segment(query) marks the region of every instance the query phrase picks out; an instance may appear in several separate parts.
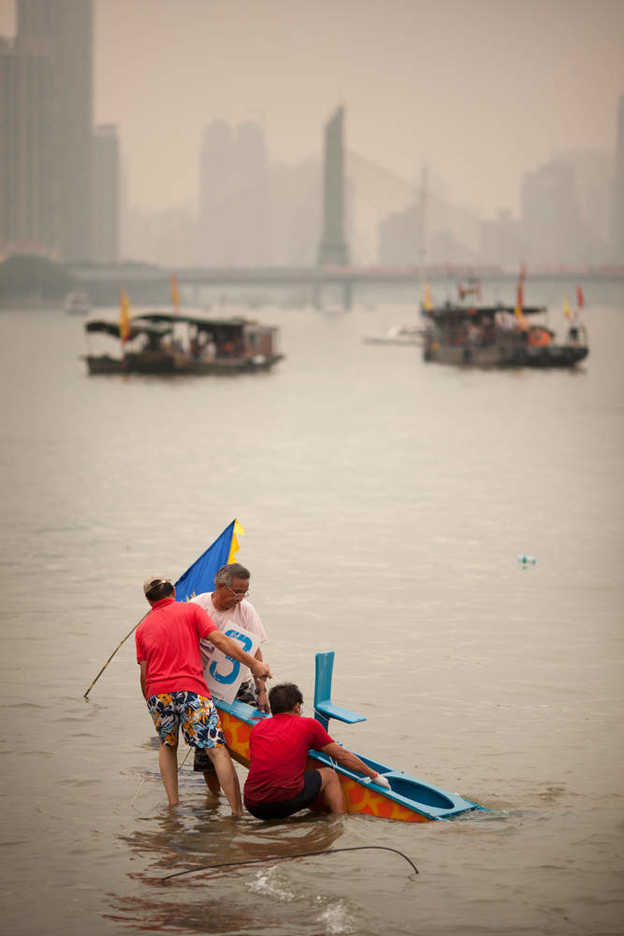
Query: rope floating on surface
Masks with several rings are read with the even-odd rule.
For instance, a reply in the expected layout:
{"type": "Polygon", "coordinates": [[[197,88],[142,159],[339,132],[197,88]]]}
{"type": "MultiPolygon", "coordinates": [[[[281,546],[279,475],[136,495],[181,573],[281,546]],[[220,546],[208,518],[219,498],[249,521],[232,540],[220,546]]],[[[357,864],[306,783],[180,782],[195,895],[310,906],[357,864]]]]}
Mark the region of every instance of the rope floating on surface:
{"type": "Polygon", "coordinates": [[[228,867],[238,867],[251,864],[289,860],[297,858],[351,851],[364,850],[383,850],[396,853],[406,860],[417,875],[419,871],[409,857],[399,850],[383,846],[356,846],[316,851],[309,851],[283,856],[269,856],[265,858],[259,858],[201,866],[196,868],[171,873],[163,877],[160,881],[164,882],[173,878],[206,870],[218,869],[228,867]]]}

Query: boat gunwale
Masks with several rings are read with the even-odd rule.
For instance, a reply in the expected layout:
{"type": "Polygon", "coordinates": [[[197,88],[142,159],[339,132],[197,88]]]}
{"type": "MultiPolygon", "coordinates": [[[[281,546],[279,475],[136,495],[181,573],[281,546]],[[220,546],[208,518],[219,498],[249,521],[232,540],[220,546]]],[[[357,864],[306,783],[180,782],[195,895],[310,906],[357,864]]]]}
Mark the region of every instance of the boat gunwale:
{"type": "MultiPolygon", "coordinates": [[[[484,809],[478,803],[468,800],[458,794],[444,790],[403,771],[393,769],[365,755],[355,752],[358,757],[382,775],[386,774],[390,777],[398,777],[432,790],[434,794],[445,798],[452,804],[452,808],[448,809],[428,805],[376,784],[372,781],[368,782],[364,776],[339,764],[322,752],[310,749],[309,756],[325,765],[333,768],[344,777],[357,783],[366,789],[371,789],[379,795],[411,811],[419,814],[432,821],[448,820],[465,813],[484,809]]],[[[262,713],[246,703],[235,700],[230,704],[216,697],[214,701],[217,708],[252,727],[260,720],[271,716],[262,713]]]]}

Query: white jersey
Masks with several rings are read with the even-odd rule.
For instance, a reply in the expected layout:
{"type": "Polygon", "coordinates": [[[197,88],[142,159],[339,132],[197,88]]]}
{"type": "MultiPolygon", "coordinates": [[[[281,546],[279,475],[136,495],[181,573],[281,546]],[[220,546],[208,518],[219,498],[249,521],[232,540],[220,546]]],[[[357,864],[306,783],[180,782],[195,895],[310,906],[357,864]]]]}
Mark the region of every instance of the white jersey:
{"type": "MultiPolygon", "coordinates": [[[[260,618],[251,602],[244,598],[230,609],[225,611],[219,611],[214,606],[211,592],[205,592],[190,600],[199,605],[205,610],[222,633],[230,626],[242,628],[257,637],[259,644],[263,643],[268,639],[260,618]]],[[[203,667],[205,671],[210,662],[215,648],[213,644],[207,639],[200,639],[200,645],[203,667]]]]}

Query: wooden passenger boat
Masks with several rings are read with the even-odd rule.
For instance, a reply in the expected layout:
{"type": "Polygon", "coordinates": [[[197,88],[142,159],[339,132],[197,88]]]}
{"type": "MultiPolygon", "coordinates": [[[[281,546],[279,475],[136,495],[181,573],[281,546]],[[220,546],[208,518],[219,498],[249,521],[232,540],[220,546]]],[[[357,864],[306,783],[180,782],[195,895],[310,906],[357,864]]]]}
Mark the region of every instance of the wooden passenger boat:
{"type": "Polygon", "coordinates": [[[425,334],[423,356],[425,361],[457,365],[470,365],[480,367],[571,367],[585,359],[589,352],[586,330],[582,324],[574,323],[568,330],[567,341],[557,342],[555,333],[545,324],[533,317],[546,314],[546,308],[535,306],[480,305],[470,306],[448,302],[441,306],[431,308],[425,312],[428,322],[425,334]]]}
{"type": "Polygon", "coordinates": [[[118,340],[120,344],[117,354],[105,353],[94,354],[90,349],[85,358],[89,374],[221,375],[269,370],[285,356],[276,350],[279,329],[240,317],[218,319],[200,316],[151,312],[134,316],[128,321],[126,333],[122,332],[123,325],[120,321],[92,320],[84,323],[88,341],[95,334],[118,340]]]}
{"type": "MultiPolygon", "coordinates": [[[[464,813],[484,809],[476,803],[427,783],[400,770],[396,770],[360,753],[358,757],[389,781],[390,789],[379,786],[361,774],[337,764],[322,752],[310,751],[310,766],[332,766],[338,773],[345,797],[348,812],[407,822],[419,822],[448,820],[464,813]]],[[[221,723],[232,757],[244,766],[249,767],[249,738],[251,730],[259,718],[270,717],[262,714],[256,709],[239,701],[227,703],[215,698],[215,702],[220,712],[221,723]]],[[[334,651],[316,654],[314,705],[314,716],[325,728],[331,718],[347,723],[364,722],[365,717],[337,706],[331,699],[334,651]]]]}

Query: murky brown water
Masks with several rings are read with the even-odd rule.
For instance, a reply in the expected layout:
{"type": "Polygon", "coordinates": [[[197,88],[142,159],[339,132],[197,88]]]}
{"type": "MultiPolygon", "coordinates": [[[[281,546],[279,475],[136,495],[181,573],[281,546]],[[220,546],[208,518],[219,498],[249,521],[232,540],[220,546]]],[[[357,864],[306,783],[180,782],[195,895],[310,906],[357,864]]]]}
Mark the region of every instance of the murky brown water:
{"type": "Polygon", "coordinates": [[[419,349],[364,345],[360,336],[408,319],[407,309],[383,305],[333,317],[302,310],[264,310],[259,317],[280,324],[287,358],[272,375],[178,380],[88,378],[78,356],[83,350],[82,323],[58,312],[1,312],[3,537],[2,788],[3,928],[12,935],[125,933],[318,934],[618,934],[624,931],[623,870],[622,506],[624,297],[599,306],[587,288],[591,356],[578,372],[482,372],[422,364],[419,349]],[[140,584],[153,569],[180,574],[236,515],[247,529],[238,558],[253,570],[253,599],[271,635],[265,652],[278,679],[295,679],[311,699],[314,652],[335,648],[334,698],[369,718],[363,725],[335,728],[335,736],[357,750],[490,806],[491,812],[457,821],[416,826],[357,817],[336,820],[303,818],[268,828],[250,817],[232,822],[224,804],[210,805],[187,761],[182,773],[183,804],[173,816],[165,807],[148,715],[139,691],[132,639],[125,644],[85,703],[81,695],[110,652],[145,611],[140,584]],[[421,870],[416,878],[401,857],[384,851],[348,852],[160,881],[170,871],[246,858],[363,845],[382,845],[405,852],[421,870]],[[522,570],[515,558],[522,551],[536,556],[536,567],[522,570]]]}

